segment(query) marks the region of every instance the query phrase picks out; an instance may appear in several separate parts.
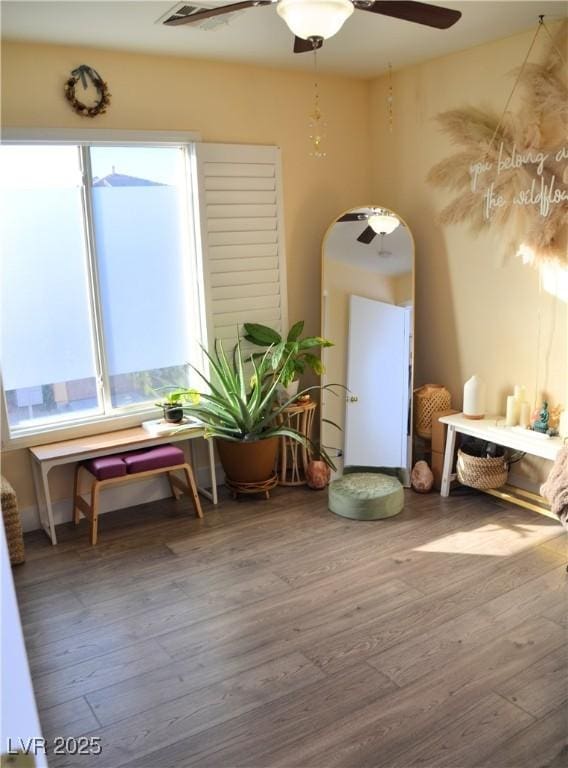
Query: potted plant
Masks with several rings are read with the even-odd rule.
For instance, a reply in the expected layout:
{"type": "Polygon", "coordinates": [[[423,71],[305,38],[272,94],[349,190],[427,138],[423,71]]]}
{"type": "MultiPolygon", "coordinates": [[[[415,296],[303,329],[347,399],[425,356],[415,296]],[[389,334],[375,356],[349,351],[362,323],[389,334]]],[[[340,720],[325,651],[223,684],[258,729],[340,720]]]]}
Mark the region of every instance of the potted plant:
{"type": "MultiPolygon", "coordinates": [[[[277,405],[277,389],[287,371],[286,360],[277,368],[273,367],[271,347],[258,359],[251,359],[248,374],[238,339],[231,357],[227,356],[220,341],[216,341],[213,352],[204,351],[209,363],[211,376],[207,376],[192,366],[205,385],[206,390],[194,396],[192,402],[184,405],[184,411],[198,418],[204,425],[206,438],[215,438],[222,466],[229,480],[240,483],[258,483],[268,480],[273,476],[279,437],[286,436],[293,438],[309,449],[310,443],[307,438],[291,428],[278,423],[278,416],[294,399],[277,405]]],[[[323,388],[311,386],[303,392],[323,388]]]]}
{"type": "Polygon", "coordinates": [[[267,348],[273,370],[281,372],[281,384],[290,399],[298,390],[298,379],[307,367],[320,376],[325,370],[319,357],[309,350],[332,346],[332,342],[320,336],[311,336],[300,339],[304,326],[304,321],[298,321],[290,329],[285,339],[276,330],[264,325],[256,323],[244,323],[244,339],[258,346],[267,348]]]}
{"type": "Polygon", "coordinates": [[[175,424],[179,423],[183,420],[184,414],[183,408],[184,400],[188,398],[189,391],[177,388],[172,391],[165,394],[162,401],[155,403],[155,405],[161,408],[163,413],[163,418],[165,422],[175,424]]]}

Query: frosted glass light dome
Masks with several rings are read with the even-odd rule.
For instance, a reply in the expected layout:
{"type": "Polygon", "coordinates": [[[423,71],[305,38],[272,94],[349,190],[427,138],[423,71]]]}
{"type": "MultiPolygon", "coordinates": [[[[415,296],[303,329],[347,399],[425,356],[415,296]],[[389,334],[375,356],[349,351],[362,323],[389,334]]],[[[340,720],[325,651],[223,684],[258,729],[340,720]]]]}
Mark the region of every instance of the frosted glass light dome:
{"type": "Polygon", "coordinates": [[[276,7],[277,12],[284,20],[294,35],[306,40],[312,37],[327,39],[336,34],[347,19],[353,13],[354,7],[351,0],[280,0],[276,7]]]}
{"type": "Polygon", "coordinates": [[[381,213],[373,214],[368,217],[368,225],[378,234],[390,235],[399,225],[401,221],[395,215],[384,212],[381,213]]]}

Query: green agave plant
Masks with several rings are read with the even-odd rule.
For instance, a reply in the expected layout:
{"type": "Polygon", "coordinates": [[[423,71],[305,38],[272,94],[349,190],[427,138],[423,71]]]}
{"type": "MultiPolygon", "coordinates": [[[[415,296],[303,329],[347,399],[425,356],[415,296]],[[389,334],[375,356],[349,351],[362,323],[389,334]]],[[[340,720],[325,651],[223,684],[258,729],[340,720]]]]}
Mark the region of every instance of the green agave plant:
{"type": "MultiPolygon", "coordinates": [[[[277,422],[279,415],[296,400],[297,395],[283,403],[277,404],[278,386],[282,381],[284,368],[273,369],[270,347],[259,359],[251,359],[253,374],[249,376],[242,354],[240,340],[236,342],[231,359],[227,356],[220,341],[216,339],[213,354],[202,348],[210,364],[211,376],[208,378],[194,366],[190,366],[205,383],[208,391],[199,393],[194,390],[186,390],[191,402],[183,407],[188,414],[197,418],[204,424],[206,437],[214,437],[236,442],[261,440],[273,437],[286,436],[296,440],[310,450],[312,442],[295,430],[277,422]]],[[[334,384],[322,386],[310,386],[298,394],[306,394],[313,390],[332,389],[334,384]]],[[[325,457],[330,466],[335,469],[331,457],[325,457]]]]}

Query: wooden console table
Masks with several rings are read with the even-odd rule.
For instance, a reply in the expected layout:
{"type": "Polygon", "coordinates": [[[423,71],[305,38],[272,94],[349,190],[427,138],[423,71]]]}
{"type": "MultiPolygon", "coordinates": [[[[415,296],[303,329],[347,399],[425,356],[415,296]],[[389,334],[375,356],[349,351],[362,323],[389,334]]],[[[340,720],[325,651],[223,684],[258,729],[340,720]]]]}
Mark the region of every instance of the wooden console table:
{"type": "MultiPolygon", "coordinates": [[[[477,420],[466,419],[462,413],[440,417],[439,421],[448,426],[440,494],[444,497],[449,496],[451,482],[456,476],[452,472],[456,438],[456,432],[552,461],[554,461],[563,444],[561,437],[551,438],[519,428],[504,426],[504,417],[495,416],[477,420]]],[[[484,492],[528,509],[542,513],[555,519],[543,498],[537,494],[509,485],[505,485],[498,489],[489,489],[484,492]]]]}
{"type": "MultiPolygon", "coordinates": [[[[40,520],[53,545],[57,543],[49,482],[49,472],[53,467],[120,452],[130,449],[146,448],[172,442],[189,441],[192,463],[194,465],[192,440],[203,437],[204,433],[202,428],[178,428],[174,433],[157,436],[150,435],[142,426],[128,429],[81,438],[57,442],[30,448],[32,469],[40,520]]],[[[207,440],[211,491],[197,486],[200,493],[217,505],[217,491],[213,440],[207,440]]]]}

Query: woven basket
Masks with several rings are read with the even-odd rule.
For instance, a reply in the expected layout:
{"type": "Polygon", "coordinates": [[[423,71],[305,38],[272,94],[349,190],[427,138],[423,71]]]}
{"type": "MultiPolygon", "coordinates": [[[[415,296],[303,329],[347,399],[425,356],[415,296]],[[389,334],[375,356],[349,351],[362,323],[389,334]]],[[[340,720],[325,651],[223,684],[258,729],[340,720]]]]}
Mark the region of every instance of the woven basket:
{"type": "Polygon", "coordinates": [[[414,391],[414,420],[415,432],[418,436],[426,439],[430,439],[432,434],[432,417],[435,412],[451,409],[451,395],[443,385],[427,384],[414,391]]]}
{"type": "Polygon", "coordinates": [[[472,456],[460,450],[458,450],[457,467],[457,476],[460,483],[480,490],[484,490],[497,488],[506,483],[508,475],[508,464],[504,456],[496,457],[480,457],[472,456]]]}
{"type": "Polygon", "coordinates": [[[9,482],[3,477],[1,477],[0,484],[0,501],[11,565],[23,563],[25,559],[23,537],[21,524],[15,492],[9,482]]]}

